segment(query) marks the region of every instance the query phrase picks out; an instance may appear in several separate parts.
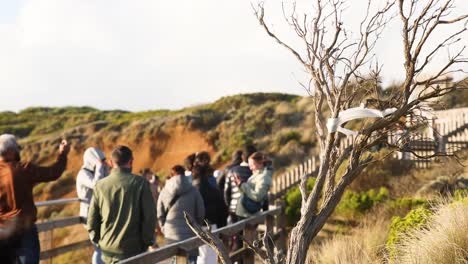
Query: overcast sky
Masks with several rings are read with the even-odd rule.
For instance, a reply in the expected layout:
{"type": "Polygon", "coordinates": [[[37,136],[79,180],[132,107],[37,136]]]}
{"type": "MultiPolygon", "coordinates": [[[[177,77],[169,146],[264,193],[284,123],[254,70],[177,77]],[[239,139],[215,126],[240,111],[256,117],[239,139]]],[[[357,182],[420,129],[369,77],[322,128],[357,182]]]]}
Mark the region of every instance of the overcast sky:
{"type": "MultiPolygon", "coordinates": [[[[250,92],[284,92],[306,95],[297,81],[305,78],[302,68],[291,55],[265,34],[254,17],[250,1],[244,0],[67,0],[0,0],[0,85],[1,97],[0,110],[19,110],[31,106],[45,106],[86,105],[104,109],[122,109],[135,111],[166,108],[173,109],[212,101],[222,96],[250,92]]],[[[376,50],[379,61],[384,63],[384,82],[388,83],[401,78],[400,39],[397,24],[391,24],[376,50]]],[[[267,10],[273,29],[290,39],[277,7],[267,5],[267,10]]],[[[360,0],[348,8],[346,19],[351,24],[356,23],[362,13],[364,1],[360,0]]],[[[467,0],[459,0],[458,8],[454,13],[468,13],[467,0]]],[[[448,51],[444,51],[444,56],[440,56],[435,63],[440,65],[448,51]]],[[[440,35],[448,32],[436,32],[440,35]]]]}

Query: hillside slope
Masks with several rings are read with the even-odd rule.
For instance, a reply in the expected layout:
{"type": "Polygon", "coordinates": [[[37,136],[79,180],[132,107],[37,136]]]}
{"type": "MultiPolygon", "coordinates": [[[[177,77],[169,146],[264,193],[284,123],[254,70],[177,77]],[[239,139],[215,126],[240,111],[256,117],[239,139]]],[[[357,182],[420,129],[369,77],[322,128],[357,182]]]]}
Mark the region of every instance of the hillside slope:
{"type": "Polygon", "coordinates": [[[214,165],[220,167],[228,162],[232,152],[248,143],[254,143],[261,150],[271,154],[275,160],[275,166],[279,171],[294,163],[301,162],[304,157],[312,152],[315,146],[314,140],[312,106],[310,98],[283,94],[269,94],[257,93],[222,98],[213,103],[174,111],[163,110],[134,113],[122,111],[102,111],[88,107],[45,108],[46,107],[28,108],[18,113],[4,112],[0,114],[0,133],[12,133],[18,136],[24,148],[23,158],[43,165],[53,161],[56,147],[62,138],[67,138],[72,145],[67,172],[58,182],[39,185],[35,191],[38,199],[54,199],[66,196],[74,196],[74,178],[82,163],[82,154],[87,147],[96,146],[103,149],[107,156],[116,144],[127,144],[134,150],[135,160],[134,172],[148,166],[165,177],[173,165],[182,163],[184,158],[190,153],[205,150],[212,154],[214,165]]]}

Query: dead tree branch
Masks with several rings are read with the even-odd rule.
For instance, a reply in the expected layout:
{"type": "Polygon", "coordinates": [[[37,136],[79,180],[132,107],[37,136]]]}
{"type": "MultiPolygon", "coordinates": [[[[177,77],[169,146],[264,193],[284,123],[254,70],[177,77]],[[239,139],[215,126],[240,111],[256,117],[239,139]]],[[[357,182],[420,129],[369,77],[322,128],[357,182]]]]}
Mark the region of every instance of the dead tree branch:
{"type": "Polygon", "coordinates": [[[212,234],[210,230],[208,224],[208,230],[206,231],[202,229],[190,215],[184,212],[185,221],[194,233],[204,242],[212,248],[216,252],[220,259],[223,264],[230,264],[232,263],[229,257],[229,252],[226,248],[221,240],[216,236],[212,234]]]}
{"type": "Polygon", "coordinates": [[[265,232],[261,240],[248,241],[248,240],[243,237],[241,237],[243,241],[247,246],[249,248],[265,263],[268,264],[278,264],[282,262],[282,260],[281,253],[279,252],[275,255],[274,250],[275,252],[274,248],[271,247],[270,242],[272,242],[272,240],[268,232],[265,232]],[[265,250],[262,249],[262,246],[265,247],[265,250]]]}

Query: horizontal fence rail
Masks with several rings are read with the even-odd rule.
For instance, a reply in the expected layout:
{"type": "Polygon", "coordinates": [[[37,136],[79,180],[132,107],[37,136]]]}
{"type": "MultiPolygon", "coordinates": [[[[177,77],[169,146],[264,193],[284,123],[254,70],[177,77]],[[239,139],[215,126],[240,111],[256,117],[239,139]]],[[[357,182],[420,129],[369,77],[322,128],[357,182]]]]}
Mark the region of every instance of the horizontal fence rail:
{"type": "MultiPolygon", "coordinates": [[[[177,255],[180,257],[185,257],[189,251],[196,249],[204,243],[197,237],[193,237],[182,241],[165,246],[153,251],[146,252],[120,262],[118,264],[150,264],[159,262],[177,255]]],[[[277,216],[282,214],[283,207],[277,207],[254,216],[219,229],[212,231],[213,235],[227,235],[227,236],[236,234],[241,231],[252,231],[248,229],[256,229],[255,225],[261,224],[266,221],[267,229],[272,228],[272,219],[266,219],[269,217],[277,216]]],[[[277,232],[278,233],[282,232],[278,227],[277,232]]],[[[274,233],[272,237],[276,237],[274,233]]]]}
{"type": "MultiPolygon", "coordinates": [[[[85,240],[68,244],[63,246],[54,247],[54,230],[69,227],[80,224],[82,224],[81,218],[78,216],[73,216],[64,218],[54,219],[36,223],[37,229],[38,231],[46,241],[43,244],[41,241],[41,251],[40,258],[42,261],[46,261],[46,263],[51,263],[53,258],[58,256],[62,254],[70,252],[89,247],[93,244],[88,240],[85,240]]],[[[80,199],[76,197],[74,198],[70,198],[37,202],[35,203],[36,207],[45,207],[65,205],[79,203],[80,199]]]]}
{"type": "Polygon", "coordinates": [[[79,198],[68,198],[64,199],[53,200],[45,201],[35,202],[36,207],[40,207],[57,205],[61,205],[73,203],[77,202],[81,202],[79,198]]]}

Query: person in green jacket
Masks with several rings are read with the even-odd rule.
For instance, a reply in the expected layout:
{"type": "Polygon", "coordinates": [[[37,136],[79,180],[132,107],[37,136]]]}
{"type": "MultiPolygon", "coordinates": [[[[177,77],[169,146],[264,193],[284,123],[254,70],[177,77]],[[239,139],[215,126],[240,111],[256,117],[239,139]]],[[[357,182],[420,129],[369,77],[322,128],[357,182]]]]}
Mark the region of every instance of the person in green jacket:
{"type": "Polygon", "coordinates": [[[253,173],[245,183],[239,175],[235,175],[234,180],[235,184],[238,186],[241,193],[242,194],[236,207],[236,214],[239,219],[247,218],[258,212],[266,201],[268,197],[268,192],[272,184],[272,174],[273,172],[270,159],[264,154],[260,152],[254,152],[248,159],[249,166],[253,173]],[[249,211],[244,202],[245,197],[246,198],[250,199],[251,203],[257,204],[254,211],[249,211]]]}
{"type": "Polygon", "coordinates": [[[156,220],[156,211],[150,188],[148,182],[142,177],[131,174],[133,159],[132,151],[127,146],[117,146],[113,151],[111,155],[111,160],[112,170],[109,176],[97,182],[90,205],[88,214],[87,227],[92,242],[102,250],[102,260],[106,263],[115,263],[119,261],[136,255],[145,252],[149,246],[154,245],[154,231],[156,220]]]}

